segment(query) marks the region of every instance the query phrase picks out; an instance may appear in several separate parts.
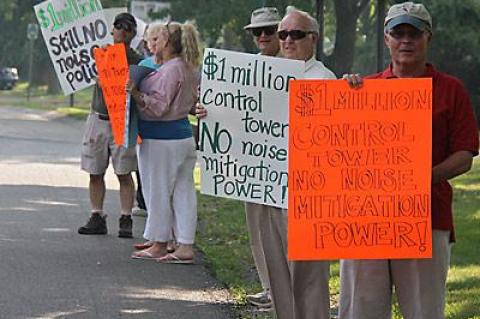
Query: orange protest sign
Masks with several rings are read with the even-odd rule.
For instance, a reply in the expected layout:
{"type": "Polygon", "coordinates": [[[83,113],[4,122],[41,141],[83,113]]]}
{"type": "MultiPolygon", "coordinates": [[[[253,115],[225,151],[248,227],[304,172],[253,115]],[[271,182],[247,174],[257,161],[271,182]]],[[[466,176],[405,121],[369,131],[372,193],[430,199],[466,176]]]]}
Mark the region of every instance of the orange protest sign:
{"type": "Polygon", "coordinates": [[[431,116],[432,102],[431,79],[393,79],[389,80],[365,80],[362,89],[351,89],[345,80],[296,80],[290,82],[289,103],[290,110],[289,125],[288,242],[289,258],[296,260],[350,259],[431,258],[431,208],[430,197],[431,175],[431,116]]]}
{"type": "Polygon", "coordinates": [[[124,145],[125,127],[126,97],[125,87],[129,74],[129,68],[126,56],[125,46],[122,44],[116,44],[103,48],[99,48],[94,51],[96,66],[98,72],[100,84],[108,111],[114,139],[116,145],[124,145]]]}

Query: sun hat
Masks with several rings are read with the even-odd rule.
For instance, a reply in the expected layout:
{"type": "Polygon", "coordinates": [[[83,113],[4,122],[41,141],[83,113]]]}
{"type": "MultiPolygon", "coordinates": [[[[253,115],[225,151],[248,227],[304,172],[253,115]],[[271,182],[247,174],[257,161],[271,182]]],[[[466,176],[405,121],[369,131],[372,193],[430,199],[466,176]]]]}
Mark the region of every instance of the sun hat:
{"type": "Polygon", "coordinates": [[[281,19],[277,9],[273,7],[263,7],[253,11],[251,15],[251,23],[244,27],[245,30],[255,28],[270,26],[274,26],[279,24],[281,19]]]}

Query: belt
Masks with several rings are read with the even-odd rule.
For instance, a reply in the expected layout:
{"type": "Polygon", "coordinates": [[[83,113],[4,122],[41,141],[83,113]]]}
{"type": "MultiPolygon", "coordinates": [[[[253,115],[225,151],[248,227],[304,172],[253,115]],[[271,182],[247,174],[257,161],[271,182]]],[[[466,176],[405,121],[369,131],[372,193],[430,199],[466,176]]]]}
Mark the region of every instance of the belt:
{"type": "Polygon", "coordinates": [[[103,114],[95,112],[95,113],[100,120],[108,121],[109,119],[109,115],[107,114],[103,114]]]}

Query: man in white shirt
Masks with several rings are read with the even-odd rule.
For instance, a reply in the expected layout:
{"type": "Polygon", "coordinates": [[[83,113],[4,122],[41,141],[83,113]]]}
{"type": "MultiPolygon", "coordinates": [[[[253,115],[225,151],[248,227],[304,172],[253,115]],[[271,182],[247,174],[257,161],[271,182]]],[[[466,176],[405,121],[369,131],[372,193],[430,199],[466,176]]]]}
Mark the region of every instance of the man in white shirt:
{"type": "MultiPolygon", "coordinates": [[[[267,267],[271,288],[271,293],[276,314],[278,319],[330,319],[329,293],[329,261],[288,261],[287,254],[287,210],[282,210],[278,208],[264,205],[264,219],[266,219],[262,224],[261,233],[267,267]]],[[[325,67],[322,62],[315,60],[315,50],[318,39],[318,22],[312,17],[308,13],[289,7],[285,16],[280,23],[277,34],[280,40],[281,55],[285,58],[306,61],[305,70],[305,78],[326,79],[336,79],[334,73],[325,67]]]]}

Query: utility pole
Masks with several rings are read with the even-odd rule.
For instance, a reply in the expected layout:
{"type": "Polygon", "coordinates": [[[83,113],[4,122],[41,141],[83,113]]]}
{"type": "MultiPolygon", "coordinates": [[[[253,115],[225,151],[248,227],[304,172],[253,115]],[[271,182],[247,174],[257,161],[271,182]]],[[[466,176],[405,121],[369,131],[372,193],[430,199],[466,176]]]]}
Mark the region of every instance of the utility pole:
{"type": "Polygon", "coordinates": [[[322,61],[324,60],[324,49],[323,45],[324,39],[324,0],[316,0],[316,17],[319,24],[319,28],[318,33],[319,38],[317,42],[316,55],[317,60],[322,61]]]}
{"type": "Polygon", "coordinates": [[[29,56],[28,77],[27,97],[27,101],[31,101],[30,100],[32,81],[33,58],[33,50],[34,42],[38,37],[39,26],[36,24],[29,23],[27,27],[27,37],[29,41],[29,56]]]}
{"type": "Polygon", "coordinates": [[[384,66],[384,30],[385,8],[385,0],[377,0],[377,28],[376,26],[377,32],[377,72],[383,71],[384,66]]]}

